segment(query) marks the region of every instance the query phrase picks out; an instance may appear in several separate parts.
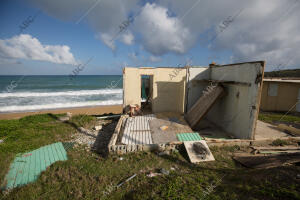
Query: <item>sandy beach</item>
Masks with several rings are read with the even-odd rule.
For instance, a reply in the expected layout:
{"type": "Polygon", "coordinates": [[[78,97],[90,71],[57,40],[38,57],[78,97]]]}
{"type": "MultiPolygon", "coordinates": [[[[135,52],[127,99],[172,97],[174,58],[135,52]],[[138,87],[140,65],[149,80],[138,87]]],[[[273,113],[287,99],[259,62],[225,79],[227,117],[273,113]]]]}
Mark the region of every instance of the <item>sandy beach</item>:
{"type": "Polygon", "coordinates": [[[31,115],[42,114],[50,113],[55,114],[59,114],[63,113],[70,112],[74,115],[80,114],[93,115],[100,115],[112,113],[114,114],[118,114],[122,112],[122,105],[111,105],[109,106],[101,106],[85,107],[73,108],[55,109],[45,110],[29,112],[6,113],[1,113],[0,116],[0,120],[3,119],[16,119],[21,118],[25,116],[31,115]]]}

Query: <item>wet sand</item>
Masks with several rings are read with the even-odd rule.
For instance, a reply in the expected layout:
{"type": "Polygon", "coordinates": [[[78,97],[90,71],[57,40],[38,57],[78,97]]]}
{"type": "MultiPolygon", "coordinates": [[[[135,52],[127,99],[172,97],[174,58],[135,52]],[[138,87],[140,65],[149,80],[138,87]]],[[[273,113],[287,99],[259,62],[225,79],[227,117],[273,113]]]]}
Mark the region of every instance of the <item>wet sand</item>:
{"type": "Polygon", "coordinates": [[[55,114],[59,114],[63,113],[70,112],[74,115],[80,114],[93,115],[100,115],[112,113],[115,114],[120,114],[122,111],[122,105],[112,105],[108,106],[99,106],[87,107],[71,108],[57,109],[45,110],[30,112],[7,113],[0,113],[0,120],[3,119],[16,119],[21,118],[25,116],[31,115],[42,114],[50,113],[55,114]]]}

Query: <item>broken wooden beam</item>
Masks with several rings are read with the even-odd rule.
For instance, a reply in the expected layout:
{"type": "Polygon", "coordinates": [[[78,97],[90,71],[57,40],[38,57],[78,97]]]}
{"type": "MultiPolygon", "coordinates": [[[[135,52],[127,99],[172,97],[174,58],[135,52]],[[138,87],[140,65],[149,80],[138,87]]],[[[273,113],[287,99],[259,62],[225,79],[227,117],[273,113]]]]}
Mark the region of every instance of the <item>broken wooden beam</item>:
{"type": "Polygon", "coordinates": [[[261,147],[255,146],[251,146],[251,148],[259,150],[279,150],[283,151],[292,150],[300,150],[300,147],[296,146],[278,146],[280,147],[276,146],[269,146],[261,147]]]}
{"type": "Polygon", "coordinates": [[[192,107],[187,113],[185,117],[187,121],[192,128],[195,128],[196,126],[199,122],[205,115],[207,113],[217,100],[220,97],[225,93],[224,88],[220,85],[216,85],[212,86],[208,86],[206,90],[203,93],[203,94],[192,107]]]}
{"type": "Polygon", "coordinates": [[[284,124],[280,124],[279,123],[278,128],[283,131],[287,131],[289,133],[294,136],[300,136],[300,129],[295,128],[291,126],[288,126],[284,124]]]}
{"type": "Polygon", "coordinates": [[[296,153],[300,153],[300,150],[281,150],[273,151],[275,150],[269,151],[269,150],[267,151],[259,150],[258,153],[263,154],[281,154],[296,153]]]}
{"type": "Polygon", "coordinates": [[[233,157],[233,159],[245,166],[249,168],[254,168],[259,169],[275,167],[281,166],[286,164],[290,164],[300,162],[300,153],[292,153],[288,154],[283,154],[268,156],[249,156],[233,157]]]}

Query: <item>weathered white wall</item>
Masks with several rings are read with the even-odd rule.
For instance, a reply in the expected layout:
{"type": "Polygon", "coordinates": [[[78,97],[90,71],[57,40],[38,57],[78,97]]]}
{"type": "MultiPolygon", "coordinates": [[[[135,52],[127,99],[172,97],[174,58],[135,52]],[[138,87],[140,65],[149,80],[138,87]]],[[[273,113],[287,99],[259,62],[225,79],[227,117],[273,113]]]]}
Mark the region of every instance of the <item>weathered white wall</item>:
{"type": "Polygon", "coordinates": [[[200,81],[204,79],[208,80],[210,77],[210,68],[206,67],[193,67],[195,66],[188,68],[188,74],[189,74],[187,86],[187,104],[186,111],[188,111],[194,104],[202,94],[203,90],[208,86],[208,83],[206,82],[200,81]]]}
{"type": "Polygon", "coordinates": [[[211,67],[211,79],[221,81],[233,81],[237,83],[227,83],[223,84],[227,93],[224,97],[217,102],[207,114],[208,119],[229,133],[240,139],[254,139],[254,136],[259,109],[259,104],[261,92],[261,85],[262,83],[258,77],[263,75],[264,62],[251,62],[253,63],[233,64],[234,65],[215,66],[211,67]]]}

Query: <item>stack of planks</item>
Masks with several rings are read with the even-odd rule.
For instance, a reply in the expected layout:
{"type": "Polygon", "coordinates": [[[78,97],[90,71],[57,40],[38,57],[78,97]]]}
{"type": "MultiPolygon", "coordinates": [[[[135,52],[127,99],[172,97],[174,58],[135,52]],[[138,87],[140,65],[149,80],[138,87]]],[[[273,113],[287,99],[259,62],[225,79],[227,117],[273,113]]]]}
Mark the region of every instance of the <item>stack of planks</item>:
{"type": "Polygon", "coordinates": [[[237,161],[243,165],[247,167],[252,168],[260,169],[267,168],[276,167],[284,165],[289,164],[300,162],[300,153],[290,153],[288,154],[282,154],[267,156],[243,156],[233,157],[233,159],[237,161]]]}
{"type": "Polygon", "coordinates": [[[185,117],[187,121],[192,128],[195,128],[196,126],[199,122],[205,115],[207,113],[217,100],[220,97],[225,93],[224,90],[224,88],[220,85],[219,84],[212,86],[208,86],[206,90],[203,93],[203,94],[198,100],[187,113],[185,117]]]}
{"type": "Polygon", "coordinates": [[[273,146],[259,147],[255,146],[251,146],[255,155],[251,156],[234,156],[233,159],[237,161],[246,167],[259,169],[266,168],[276,167],[284,165],[289,164],[300,162],[300,147],[298,146],[278,146],[280,147],[273,146]]]}
{"type": "Polygon", "coordinates": [[[277,146],[261,147],[251,146],[252,150],[253,149],[252,153],[257,154],[257,153],[262,154],[281,154],[296,153],[300,153],[300,147],[296,146],[283,146],[275,147],[277,146]]]}

